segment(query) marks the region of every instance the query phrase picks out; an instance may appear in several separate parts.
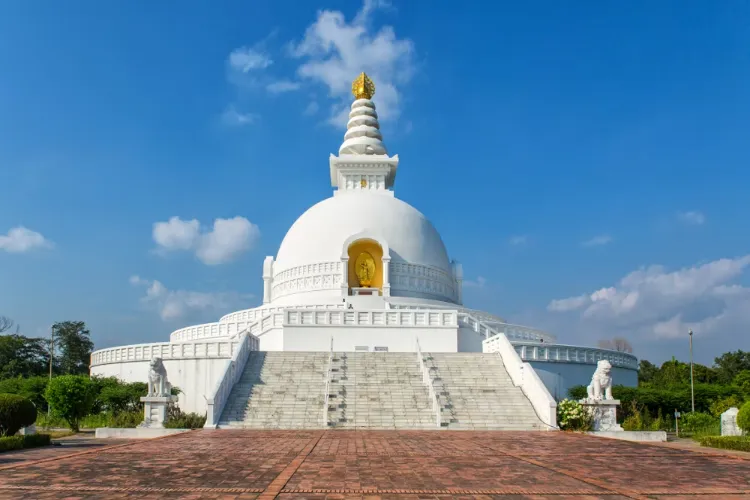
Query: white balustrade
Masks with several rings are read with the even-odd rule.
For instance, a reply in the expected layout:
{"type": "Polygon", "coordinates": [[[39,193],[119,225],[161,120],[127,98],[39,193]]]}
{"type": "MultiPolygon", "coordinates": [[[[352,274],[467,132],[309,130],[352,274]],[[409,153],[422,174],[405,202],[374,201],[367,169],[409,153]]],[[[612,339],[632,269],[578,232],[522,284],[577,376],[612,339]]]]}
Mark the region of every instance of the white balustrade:
{"type": "Polygon", "coordinates": [[[404,327],[441,327],[456,328],[458,324],[457,311],[429,310],[416,311],[406,310],[342,310],[314,311],[291,309],[285,309],[283,326],[344,326],[387,327],[391,326],[404,327]]]}
{"type": "Polygon", "coordinates": [[[225,358],[231,358],[237,348],[238,340],[220,340],[179,343],[164,342],[160,343],[140,344],[110,348],[94,351],[91,355],[91,366],[113,363],[148,361],[155,357],[165,359],[225,358]]]}
{"type": "Polygon", "coordinates": [[[429,370],[425,364],[418,338],[416,339],[417,357],[424,383],[428,390],[429,397],[432,403],[432,408],[435,416],[437,428],[441,428],[442,424],[441,405],[434,385],[434,381],[430,375],[429,370]]]}
{"type": "Polygon", "coordinates": [[[222,375],[218,380],[211,396],[206,399],[207,403],[207,417],[204,427],[209,428],[216,428],[224,408],[234,386],[240,378],[249,357],[250,352],[258,350],[259,342],[258,338],[246,332],[239,337],[238,346],[230,360],[228,360],[224,371],[222,375]]]}
{"type": "MultiPolygon", "coordinates": [[[[513,342],[515,349],[523,360],[530,361],[561,362],[587,364],[596,364],[599,360],[606,359],[614,366],[637,370],[639,366],[637,357],[631,354],[607,349],[583,347],[559,344],[521,343],[513,342]]],[[[487,342],[488,348],[492,348],[494,342],[487,342]]]]}

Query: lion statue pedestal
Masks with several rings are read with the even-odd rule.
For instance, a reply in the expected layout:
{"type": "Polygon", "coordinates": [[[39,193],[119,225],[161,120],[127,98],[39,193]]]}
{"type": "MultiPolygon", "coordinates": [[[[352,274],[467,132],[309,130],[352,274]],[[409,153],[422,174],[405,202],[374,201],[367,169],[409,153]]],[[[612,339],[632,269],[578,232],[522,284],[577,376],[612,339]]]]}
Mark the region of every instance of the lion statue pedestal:
{"type": "Polygon", "coordinates": [[[579,401],[587,412],[593,416],[593,431],[597,432],[602,431],[623,431],[622,427],[617,423],[616,416],[617,407],[620,405],[620,401],[613,398],[612,393],[612,388],[611,363],[607,360],[599,360],[591,382],[587,388],[588,397],[579,401]]]}
{"type": "Polygon", "coordinates": [[[148,395],[139,399],[144,403],[144,420],[138,427],[157,428],[164,428],[164,423],[167,419],[167,413],[169,404],[177,401],[177,397],[171,395],[171,386],[168,381],[166,371],[162,359],[157,357],[151,360],[148,381],[148,395]]]}

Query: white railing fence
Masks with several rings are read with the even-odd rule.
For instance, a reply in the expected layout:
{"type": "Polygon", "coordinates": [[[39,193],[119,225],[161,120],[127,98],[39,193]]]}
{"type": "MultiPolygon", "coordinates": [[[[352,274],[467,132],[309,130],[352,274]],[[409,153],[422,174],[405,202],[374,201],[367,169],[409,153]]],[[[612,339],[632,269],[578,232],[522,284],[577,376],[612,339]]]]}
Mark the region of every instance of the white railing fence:
{"type": "Polygon", "coordinates": [[[434,382],[425,363],[418,338],[416,338],[416,343],[417,357],[423,379],[423,383],[426,385],[432,405],[433,411],[435,415],[437,428],[441,428],[442,423],[441,406],[440,402],[435,389],[434,382]]]}
{"type": "Polygon", "coordinates": [[[551,428],[557,428],[556,419],[557,404],[550,394],[546,387],[533,369],[528,363],[524,363],[504,333],[497,332],[476,318],[467,315],[459,319],[479,333],[486,334],[486,338],[483,342],[483,352],[489,352],[485,343],[492,342],[494,351],[500,356],[505,367],[515,386],[519,386],[531,403],[541,422],[551,428]]]}
{"type": "MultiPolygon", "coordinates": [[[[639,367],[638,358],[631,354],[606,349],[575,346],[562,344],[547,344],[535,343],[513,342],[514,347],[523,361],[565,362],[569,363],[596,364],[599,360],[606,359],[614,366],[637,370],[639,367]]],[[[488,347],[492,348],[493,342],[487,342],[488,347]]]]}
{"type": "Polygon", "coordinates": [[[326,375],[324,394],[323,414],[322,423],[324,428],[328,428],[328,423],[330,387],[330,383],[332,370],[333,354],[333,336],[331,336],[330,347],[329,351],[328,364],[326,375]]]}
{"type": "Polygon", "coordinates": [[[222,340],[176,343],[165,342],[145,344],[139,344],[103,349],[95,351],[91,354],[91,366],[95,366],[112,363],[148,361],[155,357],[166,359],[227,358],[231,358],[238,347],[239,343],[236,339],[224,339],[222,340]]]}
{"type": "Polygon", "coordinates": [[[251,351],[257,351],[259,344],[258,338],[248,333],[243,333],[239,340],[239,348],[235,350],[234,354],[231,359],[227,361],[225,369],[223,374],[217,382],[212,395],[207,398],[207,416],[204,428],[217,428],[222,413],[231,393],[232,389],[241,376],[251,351]]]}
{"type": "Polygon", "coordinates": [[[293,326],[323,326],[332,327],[341,326],[386,327],[390,326],[407,327],[438,327],[455,328],[458,324],[457,311],[427,310],[423,311],[401,310],[301,310],[291,308],[284,311],[283,324],[293,326]]]}

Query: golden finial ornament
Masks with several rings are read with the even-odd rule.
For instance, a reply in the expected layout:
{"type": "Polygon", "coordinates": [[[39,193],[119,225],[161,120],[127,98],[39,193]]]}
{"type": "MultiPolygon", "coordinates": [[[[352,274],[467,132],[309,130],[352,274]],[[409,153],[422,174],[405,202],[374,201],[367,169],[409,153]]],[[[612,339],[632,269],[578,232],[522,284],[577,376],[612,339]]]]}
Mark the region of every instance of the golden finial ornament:
{"type": "Polygon", "coordinates": [[[352,92],[356,99],[371,99],[375,93],[375,86],[373,82],[363,71],[352,83],[352,92]]]}

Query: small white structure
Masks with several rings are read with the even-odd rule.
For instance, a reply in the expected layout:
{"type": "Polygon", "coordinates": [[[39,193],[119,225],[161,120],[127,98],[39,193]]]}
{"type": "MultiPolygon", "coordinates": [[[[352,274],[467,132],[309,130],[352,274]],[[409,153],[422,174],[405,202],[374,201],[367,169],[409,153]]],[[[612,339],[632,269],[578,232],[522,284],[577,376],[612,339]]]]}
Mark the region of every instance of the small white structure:
{"type": "Polygon", "coordinates": [[[587,388],[588,397],[579,401],[584,408],[593,418],[593,429],[592,434],[597,436],[632,441],[658,441],[663,442],[667,441],[666,431],[625,431],[617,422],[617,408],[621,401],[613,398],[612,391],[613,382],[611,374],[612,367],[610,362],[606,360],[600,360],[587,388]]]}
{"type": "Polygon", "coordinates": [[[166,421],[169,404],[176,402],[177,398],[171,395],[171,386],[168,381],[166,370],[161,358],[155,356],[150,363],[150,370],[148,380],[148,395],[140,398],[144,405],[144,420],[138,427],[155,428],[163,428],[166,421]]]}
{"type": "Polygon", "coordinates": [[[598,361],[596,370],[590,383],[587,388],[588,398],[590,401],[613,400],[612,391],[612,379],[611,375],[612,365],[607,359],[598,361]]]}
{"type": "Polygon", "coordinates": [[[721,414],[721,436],[743,436],[743,431],[739,427],[737,423],[737,416],[739,412],[739,408],[733,407],[721,414]]]}

